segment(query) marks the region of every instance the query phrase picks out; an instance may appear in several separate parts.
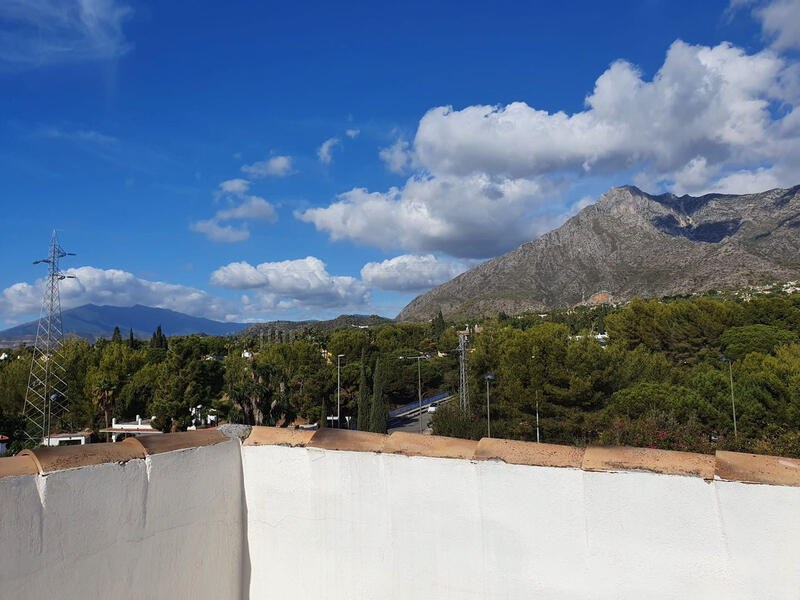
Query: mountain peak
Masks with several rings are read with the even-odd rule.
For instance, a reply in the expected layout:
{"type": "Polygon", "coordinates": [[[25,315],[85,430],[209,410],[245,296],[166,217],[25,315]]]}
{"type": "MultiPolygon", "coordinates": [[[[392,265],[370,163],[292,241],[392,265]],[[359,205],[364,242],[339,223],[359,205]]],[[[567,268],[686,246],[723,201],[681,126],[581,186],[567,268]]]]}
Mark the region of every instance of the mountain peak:
{"type": "Polygon", "coordinates": [[[651,195],[634,186],[613,187],[593,205],[584,209],[559,228],[475,268],[413,300],[398,316],[400,320],[418,321],[430,319],[441,309],[445,314],[463,316],[545,310],[572,306],[602,290],[609,292],[614,302],[627,300],[635,296],[659,297],[800,278],[800,186],[785,190],[772,190],[758,194],[737,195],[711,194],[698,197],[669,194],[651,195]]]}

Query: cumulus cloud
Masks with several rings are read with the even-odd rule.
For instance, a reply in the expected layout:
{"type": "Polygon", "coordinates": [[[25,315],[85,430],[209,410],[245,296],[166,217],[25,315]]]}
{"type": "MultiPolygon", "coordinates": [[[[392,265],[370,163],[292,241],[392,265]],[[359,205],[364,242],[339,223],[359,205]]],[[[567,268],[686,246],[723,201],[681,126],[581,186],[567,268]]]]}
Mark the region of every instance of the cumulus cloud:
{"type": "Polygon", "coordinates": [[[212,241],[232,243],[243,241],[250,237],[247,221],[262,221],[273,223],[277,221],[277,213],[274,206],[260,197],[247,194],[251,182],[241,179],[234,179],[221,182],[215,194],[217,200],[223,199],[228,202],[229,208],[221,209],[210,219],[197,221],[189,225],[191,230],[203,234],[212,241]]]}
{"type": "Polygon", "coordinates": [[[297,218],[314,224],[319,230],[328,232],[333,240],[348,239],[386,249],[397,247],[426,252],[437,251],[460,257],[481,258],[497,255],[546,231],[543,226],[550,226],[552,215],[541,214],[533,220],[528,214],[537,209],[548,211],[548,194],[553,192],[552,187],[533,180],[496,177],[483,174],[474,174],[467,176],[415,176],[409,179],[402,188],[393,188],[384,193],[355,189],[339,195],[337,201],[326,207],[309,209],[294,214],[297,218]]]}
{"type": "Polygon", "coordinates": [[[349,138],[353,139],[357,137],[359,135],[360,131],[359,129],[346,129],[346,134],[349,138]]]}
{"type": "Polygon", "coordinates": [[[284,177],[292,173],[292,158],[289,156],[273,156],[266,160],[256,162],[252,164],[242,166],[241,171],[247,175],[255,179],[265,178],[269,176],[280,177],[284,177]]]}
{"type": "Polygon", "coordinates": [[[133,13],[129,5],[114,0],[4,0],[0,5],[0,62],[15,68],[28,68],[54,64],[118,58],[132,47],[126,40],[122,28],[123,23],[133,13]]]}
{"type": "Polygon", "coordinates": [[[425,255],[406,254],[379,262],[368,262],[361,270],[361,279],[367,286],[387,291],[414,292],[418,293],[432,288],[451,279],[467,270],[468,266],[462,262],[458,262],[440,259],[431,254],[425,255]]]}
{"type": "Polygon", "coordinates": [[[746,162],[763,156],[780,129],[769,113],[770,102],[782,100],[781,76],[785,68],[784,60],[768,50],[751,55],[725,42],[715,47],[694,46],[678,41],[670,47],[663,65],[650,82],[630,63],[617,61],[597,79],[594,90],[586,99],[587,110],[570,115],[537,110],[520,101],[504,106],[471,106],[459,111],[448,107],[435,108],[422,117],[413,148],[420,162],[436,173],[468,174],[475,171],[526,177],[566,170],[581,173],[607,173],[645,166],[666,176],[700,155],[711,163],[746,162]]]}
{"type": "Polygon", "coordinates": [[[613,63],[597,79],[585,102],[585,109],[573,114],[540,110],[520,101],[503,106],[436,107],[421,118],[413,143],[399,141],[379,153],[391,170],[417,169],[404,186],[379,193],[357,188],[339,195],[330,205],[296,213],[297,217],[328,233],[333,240],[346,239],[381,247],[443,253],[459,257],[487,257],[506,251],[564,221],[581,203],[562,198],[583,179],[621,174],[655,192],[665,190],[681,193],[746,192],[795,185],[800,158],[800,66],[770,49],[750,54],[728,43],[710,47],[675,41],[667,51],[663,65],[650,80],[624,59],[613,63]]]}
{"type": "Polygon", "coordinates": [[[771,41],[772,47],[777,50],[782,50],[800,47],[800,0],[772,0],[759,2],[738,0],[732,0],[729,11],[748,5],[752,6],[752,14],[755,19],[760,22],[764,36],[771,41]]]}
{"type": "MultiPolygon", "coordinates": [[[[255,290],[258,300],[257,309],[282,308],[348,308],[364,306],[369,302],[369,293],[367,287],[357,279],[347,276],[335,276],[328,274],[325,263],[315,257],[310,256],[302,259],[262,263],[254,266],[246,262],[234,262],[219,268],[212,273],[210,280],[213,285],[240,290],[255,290]]],[[[248,303],[253,301],[247,296],[248,303]]]]}
{"type": "MultiPolygon", "coordinates": [[[[220,320],[236,320],[236,310],[232,303],[196,288],[139,278],[128,272],[116,269],[101,269],[90,266],[68,269],[64,272],[76,278],[63,280],[60,285],[61,302],[64,309],[91,303],[102,305],[129,306],[140,304],[174,310],[193,315],[220,320]]],[[[13,284],[0,292],[0,318],[8,319],[39,313],[45,280],[41,279],[32,284],[24,282],[13,284]]]]}
{"type": "Polygon", "coordinates": [[[388,147],[380,149],[379,154],[380,159],[384,162],[389,170],[396,173],[403,173],[407,167],[411,166],[412,162],[412,156],[409,150],[409,143],[402,138],[397,140],[394,144],[388,147]]]}
{"type": "Polygon", "coordinates": [[[329,139],[322,143],[317,152],[318,157],[320,161],[324,164],[330,164],[332,161],[332,151],[334,146],[340,144],[340,140],[334,137],[329,139]]]}

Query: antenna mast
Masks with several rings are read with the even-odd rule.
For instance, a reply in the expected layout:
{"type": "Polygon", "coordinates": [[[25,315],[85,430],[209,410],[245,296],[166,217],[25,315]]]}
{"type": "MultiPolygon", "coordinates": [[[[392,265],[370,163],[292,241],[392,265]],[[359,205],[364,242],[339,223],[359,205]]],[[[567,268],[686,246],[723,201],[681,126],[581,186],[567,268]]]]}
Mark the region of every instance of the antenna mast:
{"type": "Polygon", "coordinates": [[[34,262],[33,264],[48,263],[48,275],[46,280],[27,388],[23,413],[30,424],[26,433],[31,440],[50,445],[50,435],[53,424],[61,424],[68,412],[67,387],[65,380],[64,358],[62,353],[63,335],[59,285],[61,280],[76,277],[61,273],[59,266],[60,259],[74,254],[65,251],[59,244],[56,231],[54,229],[48,257],[34,262]]]}

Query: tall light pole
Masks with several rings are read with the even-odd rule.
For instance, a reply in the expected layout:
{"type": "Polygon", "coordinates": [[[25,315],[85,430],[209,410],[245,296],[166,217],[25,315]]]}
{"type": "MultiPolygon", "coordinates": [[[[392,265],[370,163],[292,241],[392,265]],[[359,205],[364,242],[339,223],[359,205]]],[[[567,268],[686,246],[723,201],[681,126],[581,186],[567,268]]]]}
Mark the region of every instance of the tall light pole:
{"type": "Polygon", "coordinates": [[[341,428],[340,401],[340,359],[346,355],[343,354],[338,354],[337,357],[337,418],[336,416],[337,424],[337,428],[341,428]]]}
{"type": "Polygon", "coordinates": [[[489,391],[489,385],[490,381],[495,380],[495,376],[491,373],[485,374],[486,386],[486,396],[487,418],[487,437],[491,439],[490,418],[490,414],[489,391]]]}
{"type": "Polygon", "coordinates": [[[422,434],[423,432],[422,421],[422,403],[421,380],[421,366],[420,360],[429,358],[429,355],[420,355],[413,357],[408,357],[402,356],[398,357],[398,360],[416,360],[418,368],[418,392],[419,414],[418,418],[419,428],[419,433],[422,434]]]}
{"type": "Polygon", "coordinates": [[[735,406],[734,389],[733,385],[732,368],[732,361],[724,356],[720,358],[723,362],[727,362],[729,367],[730,385],[732,408],[733,422],[735,438],[738,438],[737,425],[735,406]]]}
{"type": "Polygon", "coordinates": [[[537,390],[536,401],[536,440],[538,444],[540,441],[539,418],[539,390],[537,390]]]}

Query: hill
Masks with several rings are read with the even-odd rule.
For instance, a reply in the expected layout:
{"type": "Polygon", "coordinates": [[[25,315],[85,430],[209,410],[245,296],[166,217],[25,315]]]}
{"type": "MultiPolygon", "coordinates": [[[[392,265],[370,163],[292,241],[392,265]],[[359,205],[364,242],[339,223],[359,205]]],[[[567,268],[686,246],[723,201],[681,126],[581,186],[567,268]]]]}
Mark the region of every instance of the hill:
{"type": "MultiPolygon", "coordinates": [[[[132,328],[135,337],[147,339],[160,324],[165,335],[187,335],[195,333],[202,333],[210,335],[222,335],[231,334],[246,328],[249,324],[221,322],[199,317],[192,316],[166,309],[137,305],[129,307],[86,305],[63,311],[62,316],[63,327],[65,335],[70,334],[92,341],[102,337],[110,338],[116,325],[125,337],[132,328]]],[[[35,341],[38,321],[32,321],[0,332],[0,346],[12,346],[35,341]]]]}
{"type": "Polygon", "coordinates": [[[570,307],[596,295],[598,301],[613,302],[626,301],[634,297],[662,297],[800,278],[800,186],[746,195],[711,194],[699,197],[648,194],[631,185],[613,189],[558,228],[502,256],[487,261],[412,301],[397,317],[400,321],[423,321],[433,318],[439,310],[450,316],[482,316],[503,311],[509,314],[570,307]]]}
{"type": "Polygon", "coordinates": [[[313,328],[322,331],[328,331],[346,327],[367,327],[392,322],[392,320],[378,315],[341,315],[333,319],[321,321],[316,320],[298,321],[274,321],[254,324],[238,333],[238,337],[257,336],[262,333],[268,334],[272,331],[289,332],[301,330],[307,328],[313,328]]]}

